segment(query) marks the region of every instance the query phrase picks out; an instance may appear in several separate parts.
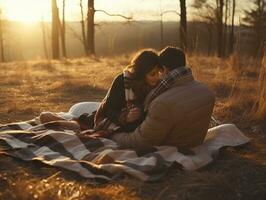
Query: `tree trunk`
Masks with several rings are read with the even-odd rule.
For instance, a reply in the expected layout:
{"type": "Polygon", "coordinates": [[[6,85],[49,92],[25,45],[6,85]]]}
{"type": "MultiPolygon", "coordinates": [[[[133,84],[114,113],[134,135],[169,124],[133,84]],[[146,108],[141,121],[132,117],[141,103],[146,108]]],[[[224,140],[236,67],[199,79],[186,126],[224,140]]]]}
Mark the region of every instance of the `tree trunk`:
{"type": "Polygon", "coordinates": [[[234,31],[234,24],[235,10],[236,4],[235,0],[232,0],[232,12],[231,25],[231,29],[229,39],[229,54],[232,54],[234,49],[234,45],[235,41],[233,40],[235,40],[234,31]]]}
{"type": "Polygon", "coordinates": [[[0,62],[5,62],[5,58],[4,47],[4,43],[3,32],[3,28],[2,15],[1,17],[2,12],[0,9],[0,46],[1,54],[1,58],[0,62]]]}
{"type": "Polygon", "coordinates": [[[85,24],[84,17],[83,8],[83,4],[82,0],[80,0],[80,7],[81,15],[81,19],[80,23],[81,21],[82,34],[82,38],[84,49],[86,55],[88,55],[87,41],[86,37],[85,24]]]}
{"type": "Polygon", "coordinates": [[[59,32],[58,15],[58,9],[56,0],[52,0],[52,58],[55,59],[59,59],[59,32]]]}
{"type": "Polygon", "coordinates": [[[212,52],[212,48],[213,34],[213,25],[211,24],[207,24],[207,29],[209,34],[208,43],[208,56],[210,56],[212,52]]]}
{"type": "Polygon", "coordinates": [[[180,26],[180,35],[181,47],[185,52],[187,49],[187,23],[186,6],[186,0],[180,0],[180,11],[181,15],[180,26]]]}
{"type": "Polygon", "coordinates": [[[227,36],[227,31],[228,13],[229,9],[228,8],[229,4],[229,0],[225,0],[225,11],[224,18],[224,22],[223,41],[224,39],[223,45],[223,49],[221,50],[223,50],[222,54],[225,58],[227,55],[227,43],[228,45],[227,36]]]}
{"type": "Polygon", "coordinates": [[[43,44],[44,51],[45,57],[47,60],[49,59],[47,46],[46,41],[46,30],[45,23],[42,19],[41,26],[42,24],[42,30],[43,44]]]}
{"type": "Polygon", "coordinates": [[[262,58],[264,53],[263,49],[266,41],[265,32],[265,20],[266,10],[265,5],[266,7],[266,1],[264,0],[257,0],[257,4],[259,12],[258,13],[258,19],[256,29],[256,37],[255,41],[256,45],[256,51],[255,57],[258,58],[262,58]]]}
{"type": "Polygon", "coordinates": [[[95,31],[94,28],[94,16],[95,12],[94,7],[94,0],[88,0],[88,10],[87,17],[88,15],[87,28],[87,41],[88,55],[95,55],[95,51],[94,36],[95,31]]]}
{"type": "Polygon", "coordinates": [[[224,43],[223,36],[223,13],[224,1],[222,0],[216,0],[217,8],[217,43],[218,57],[223,57],[223,41],[224,43]]]}
{"type": "Polygon", "coordinates": [[[164,42],[163,29],[163,14],[161,0],[160,1],[160,47],[162,50],[164,46],[164,42]]]}
{"type": "MultiPolygon", "coordinates": [[[[62,22],[61,37],[62,53],[63,57],[67,57],[66,50],[65,34],[65,0],[63,0],[62,11],[62,22]]],[[[58,18],[59,22],[60,24],[60,21],[58,18]]]]}

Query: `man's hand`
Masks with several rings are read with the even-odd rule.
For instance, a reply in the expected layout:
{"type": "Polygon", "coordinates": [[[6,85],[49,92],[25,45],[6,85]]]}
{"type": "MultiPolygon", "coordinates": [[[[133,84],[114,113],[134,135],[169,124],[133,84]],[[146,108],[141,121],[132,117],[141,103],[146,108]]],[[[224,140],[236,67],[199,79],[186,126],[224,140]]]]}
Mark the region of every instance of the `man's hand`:
{"type": "Polygon", "coordinates": [[[131,123],[137,120],[141,117],[142,112],[140,108],[136,107],[135,107],[131,109],[130,110],[126,117],[126,121],[127,123],[131,123]]]}

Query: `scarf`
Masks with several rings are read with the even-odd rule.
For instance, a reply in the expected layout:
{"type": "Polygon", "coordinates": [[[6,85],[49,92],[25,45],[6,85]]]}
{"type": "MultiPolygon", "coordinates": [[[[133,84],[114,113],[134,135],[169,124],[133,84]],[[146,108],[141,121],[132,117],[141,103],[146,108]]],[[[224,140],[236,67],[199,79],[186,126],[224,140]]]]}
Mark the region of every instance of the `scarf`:
{"type": "MultiPolygon", "coordinates": [[[[103,117],[106,104],[106,100],[103,100],[103,101],[98,110],[96,114],[96,120],[97,120],[96,124],[94,128],[93,135],[97,137],[107,137],[111,135],[113,133],[118,131],[121,127],[120,125],[114,123],[107,117],[103,117]]],[[[134,80],[131,74],[128,70],[124,70],[123,72],[124,82],[125,98],[126,102],[126,106],[121,112],[121,117],[125,117],[130,109],[132,108],[133,104],[133,102],[136,98],[132,88],[133,88],[134,80]]]]}
{"type": "Polygon", "coordinates": [[[170,88],[175,84],[182,84],[184,80],[193,80],[192,72],[190,68],[186,67],[179,67],[169,72],[165,78],[160,82],[156,88],[152,90],[148,96],[146,98],[144,104],[144,110],[147,111],[148,107],[153,100],[160,95],[170,88]]]}

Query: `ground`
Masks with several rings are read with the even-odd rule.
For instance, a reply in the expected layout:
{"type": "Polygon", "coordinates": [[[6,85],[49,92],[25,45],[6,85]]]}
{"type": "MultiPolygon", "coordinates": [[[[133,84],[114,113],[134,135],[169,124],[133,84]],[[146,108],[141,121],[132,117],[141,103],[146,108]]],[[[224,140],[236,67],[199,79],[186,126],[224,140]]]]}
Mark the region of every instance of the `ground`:
{"type": "MultiPolygon", "coordinates": [[[[200,56],[190,56],[188,60],[194,75],[197,79],[205,83],[215,92],[216,100],[214,114],[222,123],[234,122],[251,140],[250,144],[235,148],[224,148],[211,164],[199,170],[191,172],[185,171],[174,166],[167,172],[164,178],[155,183],[145,183],[130,177],[109,183],[98,185],[71,172],[50,167],[37,162],[25,162],[0,154],[0,199],[100,199],[187,199],[191,200],[214,199],[218,200],[231,199],[265,199],[266,191],[266,161],[265,94],[263,89],[266,77],[259,74],[265,73],[265,68],[259,72],[259,64],[251,60],[245,60],[235,57],[225,60],[200,56]]],[[[28,120],[38,115],[43,111],[66,111],[75,103],[85,101],[100,101],[104,96],[113,79],[128,63],[131,57],[125,56],[113,58],[95,58],[67,59],[59,61],[36,61],[4,63],[0,65],[0,124],[28,120]]]]}

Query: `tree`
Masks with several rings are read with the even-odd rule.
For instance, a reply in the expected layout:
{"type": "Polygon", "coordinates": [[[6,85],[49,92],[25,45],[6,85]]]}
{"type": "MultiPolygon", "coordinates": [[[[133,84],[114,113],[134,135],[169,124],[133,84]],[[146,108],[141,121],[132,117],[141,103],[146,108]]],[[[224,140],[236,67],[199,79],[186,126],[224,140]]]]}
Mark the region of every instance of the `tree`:
{"type": "MultiPolygon", "coordinates": [[[[218,57],[223,57],[224,55],[224,24],[223,20],[224,12],[224,0],[216,0],[213,4],[213,1],[207,0],[194,0],[193,8],[194,7],[195,8],[200,12],[199,15],[202,19],[206,21],[210,24],[214,26],[216,28],[217,42],[216,40],[217,53],[218,57]]],[[[212,30],[208,32],[212,34],[212,30]]]]}
{"type": "Polygon", "coordinates": [[[223,42],[224,40],[223,47],[223,51],[222,53],[225,58],[227,56],[228,36],[228,26],[229,10],[229,0],[225,0],[225,9],[224,16],[223,31],[223,42]]]}
{"type": "Polygon", "coordinates": [[[95,49],[94,36],[95,31],[94,20],[95,11],[94,6],[94,0],[88,0],[88,4],[87,21],[87,47],[88,55],[94,55],[95,53],[95,49]]]}
{"type": "Polygon", "coordinates": [[[3,31],[4,33],[3,28],[3,24],[2,15],[2,11],[0,8],[0,46],[1,54],[1,58],[0,62],[5,62],[5,58],[4,45],[4,38],[3,34],[4,36],[3,31]]]}
{"type": "MultiPolygon", "coordinates": [[[[66,49],[65,34],[65,0],[63,0],[62,5],[62,24],[60,32],[61,30],[61,37],[62,53],[63,57],[67,57],[66,49]]],[[[59,22],[58,22],[60,25],[60,20],[58,19],[59,22]]]]}
{"type": "Polygon", "coordinates": [[[235,12],[236,4],[236,0],[232,0],[232,8],[231,23],[231,28],[229,38],[229,55],[233,53],[235,41],[234,30],[234,24],[235,12]]]}
{"type": "Polygon", "coordinates": [[[224,1],[225,0],[216,0],[216,4],[217,8],[216,10],[217,22],[217,43],[218,57],[223,57],[224,55],[224,34],[223,17],[224,1]]]}
{"type": "Polygon", "coordinates": [[[86,38],[85,23],[84,17],[83,6],[83,2],[84,1],[80,0],[80,7],[81,15],[81,19],[80,24],[81,22],[82,36],[82,41],[84,48],[85,54],[88,55],[88,51],[86,38]]]}
{"type": "Polygon", "coordinates": [[[188,49],[187,48],[187,22],[186,5],[186,0],[180,0],[180,17],[181,15],[180,22],[180,34],[181,48],[184,50],[188,49]]]}
{"type": "Polygon", "coordinates": [[[41,23],[42,33],[43,43],[45,58],[48,59],[49,59],[48,52],[48,50],[46,42],[46,28],[44,20],[42,19],[41,23]]]}
{"type": "Polygon", "coordinates": [[[187,22],[186,5],[186,0],[179,0],[180,6],[180,13],[179,13],[175,10],[168,10],[162,11],[162,9],[161,0],[160,1],[160,14],[161,20],[160,27],[161,49],[163,46],[163,20],[162,18],[164,14],[172,13],[177,14],[180,18],[180,29],[179,27],[180,35],[179,33],[180,39],[181,47],[185,52],[187,49],[187,22]]]}
{"type": "Polygon", "coordinates": [[[55,59],[59,59],[60,54],[59,49],[59,26],[58,22],[59,20],[58,9],[56,0],[51,0],[52,10],[52,58],[55,59]]]}
{"type": "Polygon", "coordinates": [[[88,0],[88,4],[87,19],[87,38],[83,41],[87,42],[87,45],[85,47],[87,50],[87,55],[95,55],[95,25],[94,20],[96,11],[97,12],[101,12],[109,16],[112,16],[121,17],[125,19],[130,20],[133,18],[131,17],[127,17],[123,15],[119,14],[111,14],[103,10],[95,10],[94,5],[94,0],[88,0]]]}
{"type": "Polygon", "coordinates": [[[262,57],[263,53],[263,50],[266,40],[266,0],[253,0],[254,8],[249,10],[245,11],[245,16],[244,21],[247,25],[251,25],[253,27],[254,33],[254,38],[255,52],[254,56],[257,57],[262,57]]]}
{"type": "Polygon", "coordinates": [[[164,40],[163,33],[163,17],[162,4],[161,0],[160,1],[160,48],[162,49],[164,45],[164,41],[163,38],[164,40]]]}

